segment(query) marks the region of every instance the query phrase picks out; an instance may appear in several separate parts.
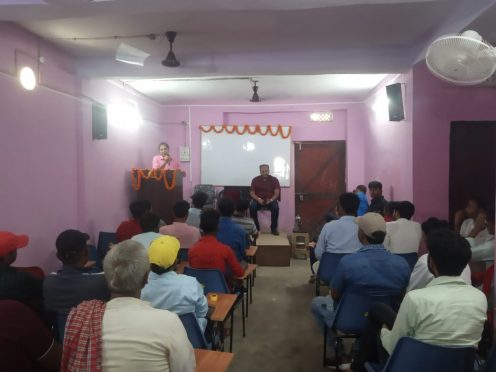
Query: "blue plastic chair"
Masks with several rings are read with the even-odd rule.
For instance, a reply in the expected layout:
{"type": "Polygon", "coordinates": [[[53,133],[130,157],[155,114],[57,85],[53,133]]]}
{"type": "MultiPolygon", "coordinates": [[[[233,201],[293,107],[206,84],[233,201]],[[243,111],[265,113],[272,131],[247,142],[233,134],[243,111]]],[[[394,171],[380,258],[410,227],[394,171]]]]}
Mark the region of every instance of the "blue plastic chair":
{"type": "Polygon", "coordinates": [[[102,263],[109,249],[110,243],[112,243],[116,244],[117,242],[117,237],[116,233],[112,232],[100,232],[99,234],[97,247],[98,257],[97,266],[102,267],[103,267],[102,263]]]}
{"type": "Polygon", "coordinates": [[[203,349],[209,349],[201,329],[195,316],[193,313],[188,313],[186,314],[178,315],[186,331],[189,340],[194,348],[203,349]]]}
{"type": "Polygon", "coordinates": [[[324,252],[321,257],[319,261],[319,267],[315,278],[316,292],[316,296],[320,296],[320,286],[323,284],[328,286],[331,282],[333,276],[342,258],[349,254],[340,254],[336,253],[324,252]]]}
{"type": "Polygon", "coordinates": [[[335,350],[336,360],[336,368],[338,368],[340,363],[340,352],[343,339],[350,338],[357,339],[365,331],[368,321],[368,311],[373,303],[383,303],[392,307],[395,299],[399,296],[401,291],[384,288],[380,288],[357,286],[351,286],[345,290],[335,310],[335,317],[332,325],[328,324],[324,330],[324,342],[323,363],[326,367],[327,359],[327,327],[328,325],[336,336],[335,350]]]}
{"type": "Polygon", "coordinates": [[[428,344],[414,339],[410,337],[402,337],[398,342],[386,365],[382,370],[380,366],[366,363],[365,368],[370,372],[436,372],[472,372],[474,367],[475,354],[476,350],[474,347],[451,347],[428,344]]]}
{"type": "Polygon", "coordinates": [[[496,344],[494,344],[489,354],[485,363],[483,371],[486,372],[492,372],[496,371],[496,344]]]}
{"type": "Polygon", "coordinates": [[[403,257],[407,262],[410,267],[410,271],[413,271],[413,269],[418,260],[418,254],[414,252],[415,253],[399,254],[396,255],[403,257]]]}
{"type": "Polygon", "coordinates": [[[188,255],[189,249],[185,248],[180,248],[178,255],[179,261],[182,262],[190,260],[188,255]]]}
{"type": "MultiPolygon", "coordinates": [[[[190,276],[195,277],[202,286],[205,294],[212,293],[231,293],[228,287],[223,274],[220,270],[214,269],[197,269],[186,266],[184,268],[184,274],[190,276]]],[[[245,306],[244,291],[243,292],[237,293],[238,299],[234,307],[235,309],[241,300],[243,337],[246,337],[245,318],[245,306]]],[[[231,329],[233,329],[233,316],[234,310],[231,313],[231,329]]],[[[233,338],[231,333],[230,344],[230,351],[232,351],[232,346],[233,338]]]]}
{"type": "Polygon", "coordinates": [[[68,316],[68,314],[59,313],[55,313],[55,328],[57,340],[60,344],[63,344],[64,337],[66,324],[68,316]]]}

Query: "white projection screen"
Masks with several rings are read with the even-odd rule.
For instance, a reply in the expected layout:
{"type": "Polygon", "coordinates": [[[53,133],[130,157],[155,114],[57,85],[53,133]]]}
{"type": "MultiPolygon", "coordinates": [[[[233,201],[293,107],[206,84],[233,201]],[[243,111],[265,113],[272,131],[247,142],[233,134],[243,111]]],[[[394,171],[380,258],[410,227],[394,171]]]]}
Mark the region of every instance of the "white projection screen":
{"type": "MultiPolygon", "coordinates": [[[[269,164],[272,175],[278,178],[281,187],[290,187],[291,155],[291,137],[284,138],[279,134],[275,136],[270,134],[262,135],[258,133],[252,134],[246,132],[241,135],[235,132],[230,134],[225,131],[217,133],[213,130],[207,133],[202,130],[201,145],[201,183],[219,186],[249,186],[253,177],[259,175],[259,164],[269,164]]],[[[286,135],[290,129],[289,127],[281,127],[286,135]]],[[[222,127],[214,127],[220,130],[222,127]]]]}

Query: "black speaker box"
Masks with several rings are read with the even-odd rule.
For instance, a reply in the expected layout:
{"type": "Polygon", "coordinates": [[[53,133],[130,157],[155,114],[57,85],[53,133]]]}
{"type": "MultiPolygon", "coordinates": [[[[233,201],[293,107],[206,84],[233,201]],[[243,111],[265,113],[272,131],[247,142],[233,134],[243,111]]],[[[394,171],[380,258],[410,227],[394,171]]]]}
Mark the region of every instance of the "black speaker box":
{"type": "Polygon", "coordinates": [[[390,85],[386,86],[386,90],[389,101],[389,121],[401,121],[405,119],[403,102],[402,87],[402,83],[397,83],[390,85]]]}
{"type": "Polygon", "coordinates": [[[92,139],[107,139],[107,110],[105,106],[97,103],[93,103],[92,108],[92,139]]]}

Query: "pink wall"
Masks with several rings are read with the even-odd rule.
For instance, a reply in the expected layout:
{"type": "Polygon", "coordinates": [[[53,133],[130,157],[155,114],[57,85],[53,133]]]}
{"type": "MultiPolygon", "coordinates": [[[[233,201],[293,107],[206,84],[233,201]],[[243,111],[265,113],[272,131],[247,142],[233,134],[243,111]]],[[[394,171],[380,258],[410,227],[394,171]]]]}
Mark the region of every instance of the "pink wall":
{"type": "MultiPolygon", "coordinates": [[[[363,183],[364,157],[363,149],[364,145],[363,131],[365,127],[365,119],[364,105],[360,103],[310,104],[262,104],[253,105],[225,105],[165,106],[165,116],[176,121],[186,120],[191,123],[191,164],[184,164],[187,170],[190,165],[192,169],[191,177],[187,177],[184,189],[185,198],[190,197],[193,186],[201,182],[200,167],[200,143],[201,135],[199,125],[218,124],[281,124],[293,126],[292,141],[347,140],[347,179],[348,189],[352,189],[356,184],[363,183]],[[334,122],[329,124],[321,124],[311,123],[307,117],[311,111],[333,110],[334,114],[334,122]]],[[[282,231],[292,231],[294,220],[294,181],[290,188],[283,188],[282,195],[280,225],[282,231]]],[[[182,143],[187,143],[188,138],[180,135],[177,139],[182,143]]]]}
{"type": "Polygon", "coordinates": [[[449,85],[431,75],[424,62],[416,64],[413,71],[413,187],[414,201],[418,210],[417,217],[421,221],[433,215],[448,219],[449,207],[449,144],[450,122],[455,121],[496,120],[496,89],[487,87],[457,87],[449,85]]]}
{"type": "Polygon", "coordinates": [[[127,207],[129,200],[134,198],[130,188],[129,169],[133,166],[148,167],[157,145],[169,131],[162,119],[162,107],[134,93],[105,81],[88,81],[84,83],[71,72],[72,61],[65,55],[49,45],[42,44],[41,53],[47,61],[40,66],[40,85],[31,93],[20,87],[16,77],[15,54],[21,66],[28,65],[36,69],[37,40],[33,35],[10,24],[0,23],[0,90],[3,94],[0,100],[0,169],[4,175],[0,192],[0,207],[2,211],[0,229],[29,234],[30,244],[26,249],[20,250],[17,265],[37,265],[47,270],[52,270],[60,266],[55,257],[54,243],[58,233],[67,228],[79,228],[96,238],[99,230],[115,230],[118,223],[128,215],[127,207]],[[107,140],[91,140],[91,102],[92,98],[106,105],[123,101],[136,103],[143,118],[143,124],[135,133],[120,126],[109,123],[107,140]]]}
{"type": "Polygon", "coordinates": [[[365,181],[378,180],[383,183],[383,192],[386,199],[391,200],[413,200],[412,175],[412,103],[413,75],[411,71],[406,74],[386,78],[366,100],[367,114],[367,126],[365,146],[365,181]],[[394,83],[404,83],[404,98],[405,120],[398,122],[390,122],[386,102],[387,98],[385,86],[394,83]]]}

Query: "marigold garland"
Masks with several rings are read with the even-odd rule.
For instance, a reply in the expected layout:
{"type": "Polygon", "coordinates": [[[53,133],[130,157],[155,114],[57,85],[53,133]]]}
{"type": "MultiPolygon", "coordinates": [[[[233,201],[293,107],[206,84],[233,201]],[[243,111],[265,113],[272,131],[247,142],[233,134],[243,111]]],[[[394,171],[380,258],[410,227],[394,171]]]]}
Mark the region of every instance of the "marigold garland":
{"type": "Polygon", "coordinates": [[[219,129],[218,126],[214,125],[206,126],[200,126],[201,130],[206,133],[213,131],[218,134],[219,134],[225,131],[229,134],[237,133],[238,135],[242,135],[248,132],[250,135],[259,134],[265,136],[270,133],[270,135],[275,136],[280,135],[284,139],[290,138],[292,128],[289,126],[288,131],[285,135],[283,126],[279,125],[275,126],[275,131],[273,131],[273,126],[262,126],[258,125],[252,126],[246,124],[241,126],[235,125],[227,126],[229,125],[221,125],[219,129]]]}
{"type": "Polygon", "coordinates": [[[148,179],[152,178],[158,181],[163,180],[165,189],[169,191],[173,190],[176,185],[177,174],[177,170],[171,170],[172,174],[172,179],[169,184],[166,173],[167,171],[163,169],[152,169],[148,171],[146,170],[135,168],[131,168],[131,178],[132,186],[135,191],[140,190],[141,186],[141,180],[144,179],[148,180],[148,179]]]}

